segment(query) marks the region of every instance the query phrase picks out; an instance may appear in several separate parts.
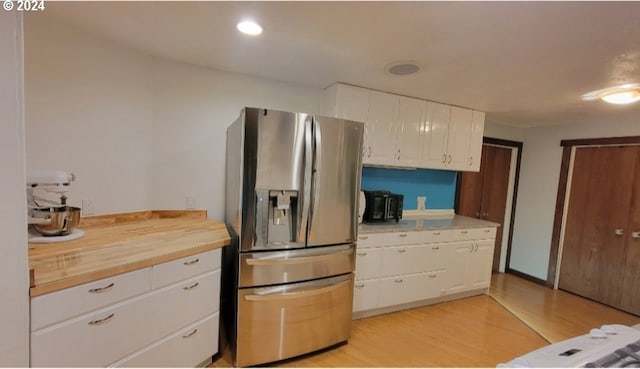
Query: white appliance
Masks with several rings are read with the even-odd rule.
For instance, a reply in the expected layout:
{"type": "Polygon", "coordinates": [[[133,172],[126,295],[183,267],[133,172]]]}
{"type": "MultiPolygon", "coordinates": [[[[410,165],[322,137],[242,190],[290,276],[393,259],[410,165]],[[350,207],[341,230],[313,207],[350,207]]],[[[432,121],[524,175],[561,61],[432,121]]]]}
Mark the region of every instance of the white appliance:
{"type": "Polygon", "coordinates": [[[507,368],[586,367],[590,368],[603,367],[640,367],[640,331],[637,326],[632,327],[616,324],[611,325],[604,325],[599,328],[594,328],[587,334],[549,345],[514,359],[504,364],[500,364],[496,367],[507,368]]]}
{"type": "Polygon", "coordinates": [[[30,170],[26,174],[28,218],[28,243],[50,243],[67,241],[79,238],[85,235],[83,231],[75,228],[79,220],[80,209],[67,206],[67,194],[70,185],[75,179],[75,175],[61,170],[30,170]],[[47,225],[55,227],[57,222],[61,223],[65,230],[64,234],[56,235],[49,235],[43,231],[47,225]]]}

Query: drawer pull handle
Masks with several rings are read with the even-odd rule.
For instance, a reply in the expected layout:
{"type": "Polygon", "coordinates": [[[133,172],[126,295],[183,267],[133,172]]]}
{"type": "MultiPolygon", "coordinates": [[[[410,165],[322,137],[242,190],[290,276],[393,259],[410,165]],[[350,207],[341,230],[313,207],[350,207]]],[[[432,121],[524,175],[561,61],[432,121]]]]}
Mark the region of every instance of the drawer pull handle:
{"type": "Polygon", "coordinates": [[[461,231],[461,235],[462,233],[463,235],[468,233],[468,231],[461,231]]]}
{"type": "Polygon", "coordinates": [[[484,231],[485,233],[489,233],[490,231],[490,229],[485,229],[484,231]]]}
{"type": "Polygon", "coordinates": [[[190,290],[198,286],[199,284],[199,282],[198,282],[194,283],[195,284],[189,286],[183,287],[183,290],[190,290]]]}
{"type": "Polygon", "coordinates": [[[190,261],[184,262],[184,265],[188,266],[193,265],[199,262],[199,258],[195,259],[190,261]]]}
{"type": "Polygon", "coordinates": [[[399,252],[397,253],[402,253],[406,252],[406,249],[401,249],[397,250],[399,252]]]}
{"type": "Polygon", "coordinates": [[[109,291],[111,288],[115,286],[115,283],[111,283],[108,285],[103,287],[93,288],[87,291],[90,293],[100,293],[109,291]]]}
{"type": "Polygon", "coordinates": [[[190,337],[194,335],[198,332],[198,329],[194,329],[192,332],[186,335],[183,335],[182,338],[186,338],[185,339],[190,337]]]}
{"type": "Polygon", "coordinates": [[[366,240],[370,237],[366,236],[360,236],[359,239],[364,240],[366,240]]]}
{"type": "Polygon", "coordinates": [[[356,254],[358,255],[356,256],[365,256],[368,254],[365,252],[361,252],[356,254]]]}
{"type": "Polygon", "coordinates": [[[106,323],[111,320],[114,316],[115,314],[113,313],[108,316],[104,318],[88,322],[89,325],[98,325],[106,323]]]}
{"type": "Polygon", "coordinates": [[[435,278],[438,276],[434,274],[435,275],[429,275],[429,278],[435,278]]]}
{"type": "Polygon", "coordinates": [[[403,279],[395,279],[394,282],[397,283],[402,283],[403,281],[403,279]]]}
{"type": "Polygon", "coordinates": [[[438,236],[442,233],[440,232],[433,232],[434,237],[435,236],[438,236]]]}
{"type": "Polygon", "coordinates": [[[438,250],[441,248],[438,246],[433,246],[432,249],[434,250],[438,250]]]}
{"type": "Polygon", "coordinates": [[[407,234],[402,234],[398,235],[398,237],[404,238],[407,237],[407,234]]]}
{"type": "Polygon", "coordinates": [[[363,284],[356,284],[355,287],[361,289],[359,288],[364,288],[365,285],[363,284]]]}

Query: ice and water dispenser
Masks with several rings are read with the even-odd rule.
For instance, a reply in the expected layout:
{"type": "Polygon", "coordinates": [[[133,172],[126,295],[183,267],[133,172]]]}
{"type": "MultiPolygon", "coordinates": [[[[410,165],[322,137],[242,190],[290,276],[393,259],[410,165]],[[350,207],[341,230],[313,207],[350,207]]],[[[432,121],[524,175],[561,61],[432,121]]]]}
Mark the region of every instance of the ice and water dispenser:
{"type": "Polygon", "coordinates": [[[256,228],[256,244],[261,245],[296,243],[300,239],[299,234],[299,210],[298,191],[288,190],[260,190],[256,191],[257,197],[256,228]]]}

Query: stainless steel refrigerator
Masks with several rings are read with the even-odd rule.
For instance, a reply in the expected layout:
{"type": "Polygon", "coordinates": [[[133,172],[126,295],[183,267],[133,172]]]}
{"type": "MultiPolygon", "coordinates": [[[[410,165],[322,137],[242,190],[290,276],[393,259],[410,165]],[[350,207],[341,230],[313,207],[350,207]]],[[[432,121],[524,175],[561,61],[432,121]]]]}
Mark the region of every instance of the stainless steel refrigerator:
{"type": "Polygon", "coordinates": [[[233,246],[225,248],[223,259],[223,314],[235,366],[248,366],[281,360],[321,349],[347,340],[350,336],[357,227],[357,214],[360,185],[364,123],[306,114],[255,108],[244,108],[239,118],[227,129],[226,182],[226,224],[235,238],[233,246]]]}

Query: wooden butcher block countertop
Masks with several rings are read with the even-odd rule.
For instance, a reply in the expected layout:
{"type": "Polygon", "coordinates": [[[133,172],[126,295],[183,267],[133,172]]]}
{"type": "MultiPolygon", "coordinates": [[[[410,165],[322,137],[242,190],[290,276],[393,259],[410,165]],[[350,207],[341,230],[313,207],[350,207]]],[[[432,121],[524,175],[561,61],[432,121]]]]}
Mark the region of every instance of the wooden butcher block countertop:
{"type": "Polygon", "coordinates": [[[206,211],[150,211],[97,217],[83,218],[79,226],[85,233],[82,238],[64,242],[44,244],[29,244],[29,264],[31,276],[30,296],[36,296],[169,261],[230,245],[230,238],[224,223],[206,219],[206,211]]]}

